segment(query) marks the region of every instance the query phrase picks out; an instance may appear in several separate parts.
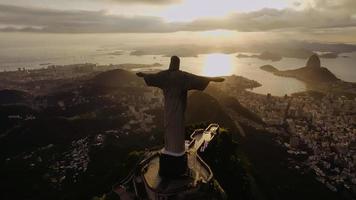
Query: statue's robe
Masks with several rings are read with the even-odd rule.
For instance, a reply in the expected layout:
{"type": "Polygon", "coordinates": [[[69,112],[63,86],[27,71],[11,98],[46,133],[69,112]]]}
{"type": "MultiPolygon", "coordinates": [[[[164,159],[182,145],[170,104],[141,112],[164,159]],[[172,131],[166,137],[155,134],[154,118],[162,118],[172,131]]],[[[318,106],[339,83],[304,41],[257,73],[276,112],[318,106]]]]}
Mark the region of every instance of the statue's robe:
{"type": "Polygon", "coordinates": [[[144,79],[147,85],[157,87],[163,90],[164,98],[164,124],[165,132],[164,136],[165,142],[164,153],[175,156],[180,156],[184,155],[185,151],[185,139],[184,118],[187,102],[187,94],[188,90],[204,90],[207,86],[209,82],[209,79],[205,77],[199,76],[178,70],[176,71],[165,70],[167,71],[162,71],[155,74],[149,74],[144,77],[144,79]]]}

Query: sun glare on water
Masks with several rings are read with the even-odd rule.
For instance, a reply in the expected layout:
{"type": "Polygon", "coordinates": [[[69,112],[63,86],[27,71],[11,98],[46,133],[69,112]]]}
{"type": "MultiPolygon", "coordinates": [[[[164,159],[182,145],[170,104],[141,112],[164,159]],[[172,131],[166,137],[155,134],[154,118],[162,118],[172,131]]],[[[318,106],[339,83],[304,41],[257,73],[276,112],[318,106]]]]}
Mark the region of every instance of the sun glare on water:
{"type": "Polygon", "coordinates": [[[213,54],[208,54],[204,59],[204,63],[202,67],[202,75],[207,76],[213,77],[214,76],[222,76],[231,75],[233,70],[233,58],[231,55],[215,53],[213,54]]]}

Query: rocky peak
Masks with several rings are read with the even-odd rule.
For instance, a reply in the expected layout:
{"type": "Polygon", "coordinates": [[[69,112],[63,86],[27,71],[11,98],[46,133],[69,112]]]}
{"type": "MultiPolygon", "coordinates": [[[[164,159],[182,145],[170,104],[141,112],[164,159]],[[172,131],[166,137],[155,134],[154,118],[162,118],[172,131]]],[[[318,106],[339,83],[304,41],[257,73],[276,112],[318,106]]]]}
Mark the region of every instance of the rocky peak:
{"type": "Polygon", "coordinates": [[[312,55],[309,59],[308,58],[307,65],[305,66],[315,68],[319,68],[321,67],[321,63],[318,55],[316,54],[312,55]]]}

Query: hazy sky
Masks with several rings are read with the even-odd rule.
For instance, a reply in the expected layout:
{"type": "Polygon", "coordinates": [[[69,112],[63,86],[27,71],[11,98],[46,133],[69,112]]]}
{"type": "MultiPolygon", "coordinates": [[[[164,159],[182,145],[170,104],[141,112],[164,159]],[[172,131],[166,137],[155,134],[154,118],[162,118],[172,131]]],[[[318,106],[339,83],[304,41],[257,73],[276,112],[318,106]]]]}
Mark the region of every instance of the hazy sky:
{"type": "Polygon", "coordinates": [[[297,37],[334,42],[344,42],[355,43],[354,35],[356,35],[356,0],[74,0],[0,0],[0,32],[61,33],[174,33],[182,31],[191,32],[211,31],[218,30],[217,34],[221,32],[223,37],[226,30],[238,33],[261,32],[285,35],[293,35],[297,37]]]}

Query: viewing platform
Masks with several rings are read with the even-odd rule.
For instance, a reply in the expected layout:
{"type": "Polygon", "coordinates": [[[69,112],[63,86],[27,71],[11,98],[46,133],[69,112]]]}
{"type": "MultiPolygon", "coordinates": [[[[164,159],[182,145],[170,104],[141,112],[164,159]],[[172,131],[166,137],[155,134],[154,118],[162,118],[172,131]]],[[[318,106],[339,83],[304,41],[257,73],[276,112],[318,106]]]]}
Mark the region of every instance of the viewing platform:
{"type": "Polygon", "coordinates": [[[191,136],[191,141],[186,141],[186,149],[188,161],[188,172],[183,176],[176,178],[163,178],[159,176],[159,158],[160,152],[158,151],[151,152],[151,154],[141,161],[132,178],[132,183],[134,191],[136,197],[147,199],[184,199],[195,196],[203,188],[209,184],[213,177],[213,173],[209,166],[204,162],[198,154],[198,151],[203,152],[209,143],[218,133],[219,125],[215,124],[211,124],[205,129],[196,129],[191,136]]]}

